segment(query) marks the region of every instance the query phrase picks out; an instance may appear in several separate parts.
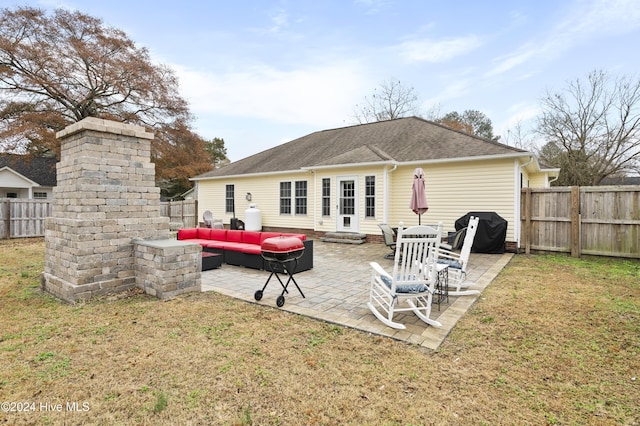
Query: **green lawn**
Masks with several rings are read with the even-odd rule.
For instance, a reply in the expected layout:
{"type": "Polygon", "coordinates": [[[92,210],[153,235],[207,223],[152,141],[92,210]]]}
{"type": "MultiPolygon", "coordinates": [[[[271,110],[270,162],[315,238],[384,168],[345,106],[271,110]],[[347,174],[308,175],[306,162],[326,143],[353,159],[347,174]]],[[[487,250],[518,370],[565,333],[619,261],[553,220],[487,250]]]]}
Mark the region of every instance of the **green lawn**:
{"type": "Polygon", "coordinates": [[[93,424],[354,425],[491,424],[634,425],[640,422],[640,261],[592,258],[579,260],[557,255],[516,256],[456,326],[437,352],[258,305],[243,302],[210,292],[161,301],[135,291],[71,306],[39,292],[39,274],[43,269],[44,247],[42,239],[0,241],[0,401],[16,403],[2,406],[0,424],[93,424]]]}

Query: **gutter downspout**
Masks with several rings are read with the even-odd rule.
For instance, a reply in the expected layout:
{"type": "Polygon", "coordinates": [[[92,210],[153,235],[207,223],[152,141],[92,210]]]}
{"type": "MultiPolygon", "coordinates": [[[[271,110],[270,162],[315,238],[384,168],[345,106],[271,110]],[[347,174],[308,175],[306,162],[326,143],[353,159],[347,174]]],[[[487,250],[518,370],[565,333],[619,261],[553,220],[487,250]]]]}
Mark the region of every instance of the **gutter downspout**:
{"type": "Polygon", "coordinates": [[[392,168],[390,170],[385,167],[384,179],[383,188],[384,193],[383,196],[383,223],[388,224],[389,216],[389,175],[397,169],[398,165],[397,163],[394,163],[392,168]]]}

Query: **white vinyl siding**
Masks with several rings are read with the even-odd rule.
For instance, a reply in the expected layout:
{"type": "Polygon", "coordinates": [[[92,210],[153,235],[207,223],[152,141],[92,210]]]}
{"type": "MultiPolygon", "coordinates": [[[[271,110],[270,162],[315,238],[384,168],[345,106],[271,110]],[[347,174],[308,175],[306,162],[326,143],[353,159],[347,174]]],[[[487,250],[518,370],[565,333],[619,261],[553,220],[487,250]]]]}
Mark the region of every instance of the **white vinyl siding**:
{"type": "Polygon", "coordinates": [[[455,230],[454,221],[469,212],[478,211],[495,212],[508,221],[507,241],[513,241],[514,201],[514,164],[512,159],[487,161],[452,163],[426,164],[415,166],[402,166],[390,175],[390,190],[391,196],[389,218],[390,225],[396,226],[401,220],[405,226],[418,225],[418,217],[409,209],[414,167],[422,167],[425,173],[425,181],[426,193],[429,209],[422,217],[422,224],[436,224],[442,220],[445,233],[455,230]]]}
{"type": "Polygon", "coordinates": [[[251,204],[255,204],[261,213],[262,225],[267,227],[313,229],[313,216],[311,212],[312,195],[310,190],[307,195],[308,203],[308,215],[280,215],[280,200],[279,195],[280,183],[287,181],[295,185],[295,181],[306,181],[309,189],[313,186],[313,175],[309,172],[302,171],[298,173],[287,173],[258,176],[219,178],[220,179],[204,180],[198,182],[198,202],[199,220],[202,220],[202,212],[209,209],[215,218],[223,219],[224,223],[228,225],[232,215],[224,212],[225,200],[225,185],[233,184],[235,188],[235,199],[236,217],[245,221],[245,211],[251,204]],[[252,194],[252,201],[247,201],[244,195],[249,192],[252,194]]]}
{"type": "MultiPolygon", "coordinates": [[[[385,170],[392,170],[390,165],[334,168],[257,176],[204,180],[198,183],[199,216],[205,210],[211,210],[215,218],[222,218],[228,225],[231,215],[224,213],[225,184],[235,184],[236,216],[244,221],[244,211],[254,202],[261,212],[263,226],[282,228],[296,228],[330,232],[336,230],[336,180],[338,176],[356,176],[360,190],[358,199],[359,223],[359,232],[374,235],[381,234],[377,223],[382,223],[384,214],[385,170]],[[296,215],[294,210],[291,215],[280,215],[279,194],[280,182],[292,182],[292,191],[295,191],[295,181],[307,181],[307,215],[296,215]],[[366,176],[375,176],[375,218],[366,218],[366,176]],[[323,216],[323,179],[328,179],[331,187],[329,196],[324,198],[332,216],[323,216]],[[250,191],[253,197],[251,202],[246,201],[243,195],[250,191]]],[[[445,233],[454,230],[454,221],[469,212],[478,211],[495,212],[508,221],[507,241],[517,241],[514,237],[514,189],[514,159],[488,160],[445,163],[401,165],[388,173],[387,187],[389,200],[386,212],[389,224],[396,227],[401,220],[407,226],[416,225],[419,219],[409,208],[413,178],[413,172],[416,167],[422,167],[425,173],[425,184],[429,210],[422,217],[422,223],[435,224],[442,220],[445,233]]],[[[292,194],[292,208],[295,209],[295,194],[292,194]]]]}
{"type": "Polygon", "coordinates": [[[548,180],[548,176],[547,174],[539,173],[535,173],[537,174],[533,174],[529,175],[529,187],[534,188],[542,188],[549,187],[548,180]]]}

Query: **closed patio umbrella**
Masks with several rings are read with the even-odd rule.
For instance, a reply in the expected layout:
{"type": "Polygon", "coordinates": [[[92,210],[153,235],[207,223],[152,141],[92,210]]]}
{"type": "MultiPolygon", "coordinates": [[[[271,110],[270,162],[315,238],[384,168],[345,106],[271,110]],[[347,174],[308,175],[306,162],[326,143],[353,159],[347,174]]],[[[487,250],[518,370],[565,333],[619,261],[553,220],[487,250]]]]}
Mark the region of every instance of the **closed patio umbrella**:
{"type": "Polygon", "coordinates": [[[422,168],[416,168],[414,171],[414,176],[411,200],[410,205],[411,210],[419,216],[419,226],[421,223],[421,215],[428,211],[428,205],[426,197],[425,185],[424,180],[424,173],[422,168]]]}

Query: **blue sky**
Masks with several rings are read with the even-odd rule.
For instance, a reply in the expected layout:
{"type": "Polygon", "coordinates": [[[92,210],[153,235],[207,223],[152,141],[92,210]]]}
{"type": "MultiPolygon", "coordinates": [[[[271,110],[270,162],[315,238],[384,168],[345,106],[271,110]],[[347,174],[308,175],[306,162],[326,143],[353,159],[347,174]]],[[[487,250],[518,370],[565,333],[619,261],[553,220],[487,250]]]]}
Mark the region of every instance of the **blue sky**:
{"type": "Polygon", "coordinates": [[[384,81],[398,80],[405,86],[413,86],[425,115],[435,107],[442,114],[452,111],[479,110],[491,118],[495,132],[505,140],[518,121],[525,130],[532,127],[539,112],[539,100],[547,90],[555,91],[599,68],[615,75],[639,76],[640,0],[534,0],[530,1],[354,0],[227,1],[65,0],[18,1],[0,0],[1,7],[26,5],[52,9],[58,7],[80,10],[126,32],[138,45],[149,48],[154,61],[171,66],[180,78],[181,92],[197,118],[193,127],[204,138],[223,137],[232,162],[315,131],[355,124],[353,108],[384,81]]]}

